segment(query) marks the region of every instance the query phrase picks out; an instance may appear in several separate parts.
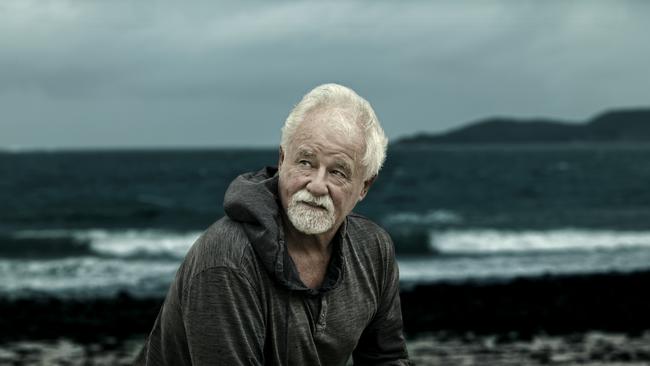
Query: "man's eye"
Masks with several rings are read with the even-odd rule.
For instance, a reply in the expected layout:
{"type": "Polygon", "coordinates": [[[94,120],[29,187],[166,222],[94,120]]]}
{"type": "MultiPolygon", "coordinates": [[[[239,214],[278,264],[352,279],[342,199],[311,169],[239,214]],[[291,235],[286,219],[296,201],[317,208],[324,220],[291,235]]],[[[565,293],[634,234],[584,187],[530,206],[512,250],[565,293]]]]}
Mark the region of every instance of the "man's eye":
{"type": "Polygon", "coordinates": [[[311,165],[310,161],[306,160],[300,160],[299,163],[300,165],[305,166],[311,166],[311,165]]]}
{"type": "Polygon", "coordinates": [[[333,174],[338,176],[342,178],[346,178],[346,174],[339,170],[333,170],[332,173],[333,174]]]}

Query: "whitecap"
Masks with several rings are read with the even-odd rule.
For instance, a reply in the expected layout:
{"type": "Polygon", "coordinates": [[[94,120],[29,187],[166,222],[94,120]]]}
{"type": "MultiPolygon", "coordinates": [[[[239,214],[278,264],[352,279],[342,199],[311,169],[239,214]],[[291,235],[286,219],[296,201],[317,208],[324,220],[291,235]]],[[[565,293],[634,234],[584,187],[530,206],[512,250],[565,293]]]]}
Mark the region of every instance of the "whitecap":
{"type": "Polygon", "coordinates": [[[435,230],[430,233],[430,244],[437,253],[457,254],[479,254],[513,252],[580,251],[603,250],[614,250],[623,248],[650,247],[650,231],[625,231],[564,228],[565,229],[542,230],[501,230],[493,229],[435,230]]]}
{"type": "Polygon", "coordinates": [[[439,209],[426,212],[427,213],[404,212],[400,212],[389,215],[383,219],[383,223],[387,225],[400,224],[433,225],[431,224],[458,224],[463,222],[462,216],[450,210],[439,209]]]}

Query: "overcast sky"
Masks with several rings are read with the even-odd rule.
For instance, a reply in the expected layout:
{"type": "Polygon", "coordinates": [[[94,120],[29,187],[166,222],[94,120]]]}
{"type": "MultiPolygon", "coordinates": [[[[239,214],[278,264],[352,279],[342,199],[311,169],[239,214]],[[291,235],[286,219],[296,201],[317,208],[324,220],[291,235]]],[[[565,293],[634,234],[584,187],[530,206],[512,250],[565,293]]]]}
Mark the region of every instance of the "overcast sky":
{"type": "Polygon", "coordinates": [[[1,0],[0,9],[0,148],[157,147],[190,147],[277,146],[281,125],[292,106],[311,88],[326,81],[349,85],[373,104],[390,139],[421,131],[440,132],[489,116],[548,117],[580,122],[606,109],[650,105],[650,1],[343,1],[185,2],[133,0],[93,1],[1,0]]]}

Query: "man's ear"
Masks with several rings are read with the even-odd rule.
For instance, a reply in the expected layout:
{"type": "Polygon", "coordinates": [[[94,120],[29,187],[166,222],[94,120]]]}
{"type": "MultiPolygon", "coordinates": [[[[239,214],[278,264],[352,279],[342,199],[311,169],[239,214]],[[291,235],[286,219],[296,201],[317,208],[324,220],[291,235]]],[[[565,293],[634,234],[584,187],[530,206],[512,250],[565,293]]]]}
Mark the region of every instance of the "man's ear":
{"type": "Polygon", "coordinates": [[[281,167],[284,160],[284,152],[282,147],[280,146],[279,150],[279,154],[278,167],[279,168],[281,167]]]}
{"type": "Polygon", "coordinates": [[[368,192],[371,186],[374,182],[375,181],[377,176],[376,175],[363,182],[364,186],[363,187],[358,201],[360,201],[364,199],[368,192]]]}

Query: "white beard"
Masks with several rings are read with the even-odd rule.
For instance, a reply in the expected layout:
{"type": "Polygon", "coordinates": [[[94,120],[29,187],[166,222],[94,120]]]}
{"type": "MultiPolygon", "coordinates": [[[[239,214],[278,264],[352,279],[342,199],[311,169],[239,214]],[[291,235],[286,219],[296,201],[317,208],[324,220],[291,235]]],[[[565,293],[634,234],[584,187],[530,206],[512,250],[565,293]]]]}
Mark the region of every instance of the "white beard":
{"type": "Polygon", "coordinates": [[[335,222],[334,206],[331,198],[329,195],[317,197],[313,196],[308,190],[302,189],[293,195],[288,205],[287,214],[288,218],[296,229],[301,232],[308,235],[321,234],[331,229],[335,222]],[[313,207],[303,202],[307,202],[323,207],[321,208],[313,207]]]}

